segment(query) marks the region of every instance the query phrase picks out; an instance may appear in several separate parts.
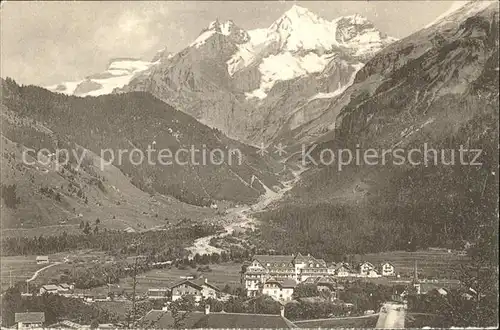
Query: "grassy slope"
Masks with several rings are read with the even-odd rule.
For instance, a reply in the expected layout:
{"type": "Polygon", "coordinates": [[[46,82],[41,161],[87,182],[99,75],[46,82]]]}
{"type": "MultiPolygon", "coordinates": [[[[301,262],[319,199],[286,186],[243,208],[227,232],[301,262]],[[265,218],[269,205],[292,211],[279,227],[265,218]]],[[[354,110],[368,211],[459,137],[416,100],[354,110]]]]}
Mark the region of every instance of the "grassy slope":
{"type": "MultiPolygon", "coordinates": [[[[227,156],[222,165],[209,164],[205,165],[180,164],[151,166],[145,162],[137,167],[131,163],[127,153],[119,167],[132,181],[135,185],[148,192],[154,191],[171,195],[186,202],[199,205],[209,205],[211,200],[231,200],[241,202],[250,202],[256,200],[265,189],[259,185],[250,186],[242,181],[250,182],[252,175],[257,176],[270,187],[277,184],[272,163],[256,155],[256,149],[229,139],[219,132],[201,124],[194,119],[162,102],[147,93],[133,93],[81,98],[56,94],[34,86],[20,87],[11,81],[3,83],[3,100],[6,107],[20,116],[42,122],[56,134],[56,140],[77,143],[97,153],[108,148],[113,150],[138,148],[144,152],[156,141],[156,149],[168,149],[174,154],[178,149],[195,147],[200,150],[205,147],[208,151],[216,149],[224,150],[239,149],[243,155],[242,164],[237,164],[237,158],[233,158],[230,164],[227,156]]],[[[196,160],[200,161],[201,155],[196,160]]]]}
{"type": "MultiPolygon", "coordinates": [[[[113,166],[108,166],[102,171],[99,166],[101,158],[86,149],[87,165],[77,172],[64,169],[57,170],[52,164],[45,166],[39,163],[34,165],[26,165],[22,163],[22,151],[24,146],[3,136],[1,145],[2,149],[2,185],[16,184],[16,195],[20,200],[16,208],[8,207],[2,199],[2,235],[20,235],[24,236],[57,234],[64,232],[80,232],[79,225],[82,220],[92,223],[99,217],[101,223],[99,228],[120,229],[131,227],[137,230],[141,230],[168,223],[174,223],[183,218],[198,220],[215,216],[215,212],[209,209],[192,206],[158,194],[149,194],[137,188],[120,170],[113,166]],[[39,189],[49,187],[55,192],[51,195],[42,193],[39,189]],[[84,193],[85,199],[77,194],[80,189],[84,193]],[[55,198],[56,192],[60,194],[60,201],[55,198]]],[[[7,126],[11,122],[19,119],[12,113],[5,111],[3,115],[3,123],[4,133],[13,137],[19,137],[22,128],[30,137],[37,133],[44,138],[48,147],[53,146],[52,134],[40,124],[26,123],[23,127],[19,124],[7,126]]],[[[28,161],[35,161],[31,157],[28,161]]],[[[28,140],[27,145],[31,145],[28,140]]]]}

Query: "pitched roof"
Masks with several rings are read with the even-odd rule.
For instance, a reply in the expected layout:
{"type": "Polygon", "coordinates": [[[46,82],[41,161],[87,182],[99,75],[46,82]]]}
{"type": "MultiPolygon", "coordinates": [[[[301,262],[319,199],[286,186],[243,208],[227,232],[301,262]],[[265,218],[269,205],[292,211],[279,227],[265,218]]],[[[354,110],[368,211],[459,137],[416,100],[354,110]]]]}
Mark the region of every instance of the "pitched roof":
{"type": "Polygon", "coordinates": [[[340,263],[335,266],[335,271],[340,270],[338,269],[344,268],[348,271],[351,271],[352,269],[351,265],[350,265],[347,263],[340,263]]]}
{"type": "Polygon", "coordinates": [[[201,287],[203,286],[207,286],[217,291],[220,291],[220,289],[216,286],[212,284],[211,285],[208,281],[206,282],[205,283],[205,278],[200,278],[196,280],[192,280],[190,281],[196,284],[201,287]]]}
{"type": "Polygon", "coordinates": [[[264,314],[229,313],[212,313],[205,315],[197,321],[192,328],[267,328],[295,328],[296,326],[286,318],[280,315],[264,314]]]}
{"type": "Polygon", "coordinates": [[[316,260],[315,258],[309,255],[305,256],[301,255],[303,254],[298,253],[296,257],[293,259],[296,261],[302,262],[306,262],[310,261],[315,262],[316,260]]]}
{"type": "Polygon", "coordinates": [[[195,288],[199,290],[202,290],[202,287],[199,285],[195,283],[191,280],[183,280],[181,281],[176,283],[170,287],[170,289],[174,289],[174,288],[184,284],[188,285],[195,288]]]}
{"type": "Polygon", "coordinates": [[[337,281],[334,277],[330,276],[321,276],[323,277],[319,277],[317,281],[318,284],[336,284],[337,282],[337,281]]]}
{"type": "Polygon", "coordinates": [[[49,326],[50,329],[55,328],[74,329],[81,329],[90,328],[90,326],[88,325],[82,325],[68,320],[65,320],[58,322],[49,326]]]}
{"type": "MultiPolygon", "coordinates": [[[[207,314],[200,312],[190,312],[182,321],[182,328],[293,328],[297,326],[281,315],[259,314],[233,313],[218,312],[207,314]]],[[[170,312],[158,310],[152,310],[141,320],[142,326],[152,328],[160,328],[162,329],[174,327],[174,320],[170,312]]]]}
{"type": "Polygon", "coordinates": [[[275,283],[282,287],[283,288],[293,288],[297,286],[297,282],[294,280],[289,278],[279,279],[278,279],[271,277],[264,283],[275,283]]]}
{"type": "Polygon", "coordinates": [[[15,313],[15,322],[17,323],[21,322],[24,323],[32,323],[30,324],[37,323],[44,323],[45,321],[45,313],[43,312],[27,312],[25,313],[15,313]]]}
{"type": "Polygon", "coordinates": [[[315,284],[317,280],[317,277],[309,277],[301,283],[305,284],[315,284]]]}
{"type": "Polygon", "coordinates": [[[45,285],[44,285],[41,287],[48,291],[57,290],[61,289],[60,288],[58,285],[51,284],[45,285]]]}
{"type": "Polygon", "coordinates": [[[303,283],[309,284],[326,285],[335,285],[337,284],[337,280],[334,277],[330,276],[310,276],[312,277],[308,277],[303,283]]]}

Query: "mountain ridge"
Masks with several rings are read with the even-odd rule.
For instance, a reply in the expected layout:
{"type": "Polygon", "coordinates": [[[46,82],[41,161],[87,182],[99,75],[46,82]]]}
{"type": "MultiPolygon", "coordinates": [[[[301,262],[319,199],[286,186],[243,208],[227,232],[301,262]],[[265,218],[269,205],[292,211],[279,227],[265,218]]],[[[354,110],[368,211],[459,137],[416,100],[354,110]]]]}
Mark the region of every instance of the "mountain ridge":
{"type": "MultiPolygon", "coordinates": [[[[453,14],[453,19],[419,31],[389,46],[374,56],[357,74],[354,83],[317,119],[324,125],[334,125],[333,134],[326,133],[308,143],[316,144],[312,157],[320,164],[309,163],[309,170],[303,173],[301,181],[291,190],[283,201],[259,216],[264,224],[259,238],[271,248],[289,250],[305,249],[319,253],[336,253],[340,256],[344,253],[406,249],[409,243],[418,246],[439,246],[461,249],[466,241],[476,241],[479,229],[497,225],[498,157],[498,3],[490,3],[485,7],[481,4],[469,3],[453,14]],[[424,165],[381,163],[381,150],[400,148],[404,151],[419,150],[421,154],[425,143],[429,149],[443,150],[448,155],[446,161],[450,163],[450,152],[461,148],[482,150],[477,165],[434,163],[430,155],[422,155],[429,162],[424,165]],[[351,163],[339,170],[337,162],[332,165],[320,163],[321,151],[326,150],[378,150],[377,165],[351,163]],[[329,236],[336,232],[335,241],[329,236]],[[392,240],[381,239],[390,236],[392,240]]],[[[291,140],[307,132],[298,130],[291,140]]],[[[288,162],[304,161],[298,157],[288,162]]],[[[314,129],[320,123],[312,123],[314,129]]]]}
{"type": "MultiPolygon", "coordinates": [[[[231,20],[223,22],[216,20],[211,22],[190,45],[175,54],[161,55],[155,57],[146,70],[139,70],[124,78],[120,78],[114,92],[147,91],[207,125],[221,130],[230,137],[254,145],[271,139],[301,104],[293,96],[294,85],[301,80],[308,80],[312,87],[303,90],[307,95],[301,95],[301,99],[308,99],[318,94],[323,98],[336,96],[350,81],[350,77],[364,61],[395,39],[383,35],[365,18],[360,15],[343,16],[330,21],[322,18],[305,8],[294,5],[267,28],[244,30],[231,20]],[[325,70],[338,71],[337,79],[317,79],[325,70]],[[286,103],[280,109],[276,107],[277,102],[286,103]]],[[[91,80],[71,84],[79,96],[96,95],[109,92],[103,81],[91,80]]],[[[295,116],[294,122],[300,121],[301,116],[295,116]]],[[[50,89],[55,91],[54,85],[50,89]]]]}

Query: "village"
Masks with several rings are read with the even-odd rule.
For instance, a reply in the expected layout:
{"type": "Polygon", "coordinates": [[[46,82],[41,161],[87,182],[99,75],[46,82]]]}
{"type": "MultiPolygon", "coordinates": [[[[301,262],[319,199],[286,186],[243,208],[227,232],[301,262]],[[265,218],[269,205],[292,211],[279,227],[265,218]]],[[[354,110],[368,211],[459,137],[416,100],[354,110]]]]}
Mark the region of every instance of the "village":
{"type": "MultiPolygon", "coordinates": [[[[76,289],[74,283],[55,283],[45,284],[25,295],[57,295],[81,300],[88,305],[110,302],[135,305],[141,302],[149,301],[153,303],[152,308],[132,321],[137,325],[147,325],[152,328],[174,327],[173,311],[181,306],[186,306],[187,301],[191,302],[193,310],[182,312],[200,316],[189,321],[190,327],[196,327],[200,323],[201,317],[216,315],[218,324],[225,324],[221,319],[239,317],[245,319],[249,313],[231,313],[224,310],[236,298],[247,302],[259,299],[272,299],[279,307],[279,313],[273,314],[254,313],[251,323],[263,327],[269,326],[269,320],[282,327],[291,327],[295,324],[287,318],[291,314],[287,311],[293,304],[324,303],[336,307],[336,312],[326,314],[328,318],[346,317],[376,319],[387,307],[387,301],[381,301],[378,306],[363,310],[356,306],[357,302],[344,300],[346,287],[361,281],[390,281],[394,286],[389,301],[403,307],[407,305],[407,297],[410,293],[420,295],[432,293],[443,296],[448,294],[448,285],[432,280],[418,277],[416,261],[412,278],[403,278],[396,268],[389,260],[376,265],[368,261],[352,264],[347,262],[329,263],[322,259],[300,253],[288,255],[255,255],[242,265],[239,273],[240,283],[238,290],[229,290],[227,285],[223,288],[211,281],[208,275],[193,276],[188,273],[175,282],[164,286],[152,286],[144,293],[128,293],[117,283],[107,283],[107,294],[96,294],[76,289]],[[221,310],[209,312],[214,303],[219,304],[221,310]]],[[[38,311],[15,314],[17,328],[36,327],[45,322],[45,317],[38,311]]],[[[55,324],[54,327],[86,328],[91,325],[80,325],[70,320],[66,322],[55,324]]],[[[38,256],[36,262],[41,265],[50,263],[47,256],[38,256]]],[[[173,261],[166,261],[156,266],[171,267],[173,261]]],[[[116,323],[113,327],[125,327],[124,323],[116,323]]],[[[112,325],[101,325],[100,328],[112,325]]]]}

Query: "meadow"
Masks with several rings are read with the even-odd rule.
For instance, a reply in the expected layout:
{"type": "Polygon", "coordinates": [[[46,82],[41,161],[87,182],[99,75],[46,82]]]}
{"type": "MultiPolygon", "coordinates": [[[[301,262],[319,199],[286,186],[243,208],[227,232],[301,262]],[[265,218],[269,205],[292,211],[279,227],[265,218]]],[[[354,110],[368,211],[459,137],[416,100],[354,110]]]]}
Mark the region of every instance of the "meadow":
{"type": "MultiPolygon", "coordinates": [[[[227,283],[233,287],[240,285],[240,276],[241,264],[229,262],[230,263],[214,264],[209,265],[211,271],[207,272],[202,272],[192,268],[180,269],[173,267],[161,269],[156,269],[137,275],[136,293],[140,295],[145,295],[150,288],[160,288],[169,287],[176,283],[181,281],[187,276],[191,275],[197,277],[202,276],[207,279],[209,283],[214,284],[222,290],[227,283]]],[[[120,289],[122,289],[129,294],[133,291],[133,277],[122,278],[118,284],[120,289]]],[[[84,291],[101,295],[105,295],[108,291],[108,287],[99,287],[84,291]]]]}
{"type": "Polygon", "coordinates": [[[469,259],[467,256],[460,255],[456,252],[449,252],[445,249],[429,249],[412,252],[404,251],[393,251],[370,254],[366,254],[362,256],[356,256],[357,259],[370,262],[376,266],[383,262],[391,262],[395,268],[397,273],[408,276],[412,275],[416,264],[419,275],[429,278],[438,278],[442,279],[447,278],[456,278],[457,273],[460,269],[460,266],[466,264],[469,259]]]}

